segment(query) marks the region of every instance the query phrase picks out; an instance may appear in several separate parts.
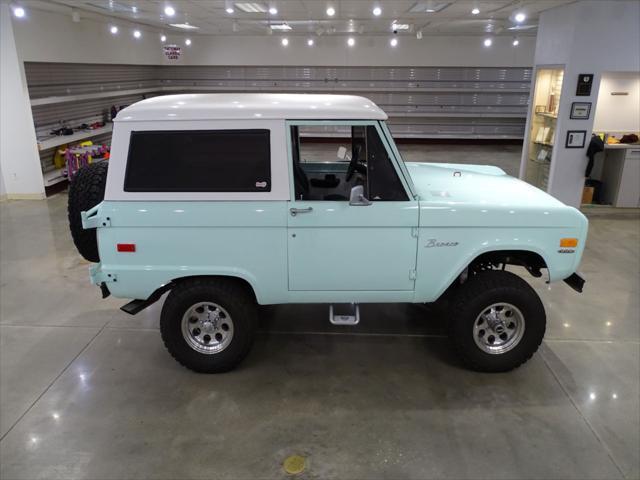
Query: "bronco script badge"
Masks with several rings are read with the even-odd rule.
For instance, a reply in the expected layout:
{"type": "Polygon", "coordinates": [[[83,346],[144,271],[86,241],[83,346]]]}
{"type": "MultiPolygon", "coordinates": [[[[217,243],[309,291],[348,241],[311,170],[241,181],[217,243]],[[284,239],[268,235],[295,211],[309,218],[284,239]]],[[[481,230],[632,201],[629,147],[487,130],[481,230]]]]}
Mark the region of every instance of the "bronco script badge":
{"type": "Polygon", "coordinates": [[[456,246],[460,243],[456,241],[452,242],[441,242],[436,240],[438,239],[428,239],[426,245],[425,243],[425,248],[442,247],[452,247],[456,246]]]}

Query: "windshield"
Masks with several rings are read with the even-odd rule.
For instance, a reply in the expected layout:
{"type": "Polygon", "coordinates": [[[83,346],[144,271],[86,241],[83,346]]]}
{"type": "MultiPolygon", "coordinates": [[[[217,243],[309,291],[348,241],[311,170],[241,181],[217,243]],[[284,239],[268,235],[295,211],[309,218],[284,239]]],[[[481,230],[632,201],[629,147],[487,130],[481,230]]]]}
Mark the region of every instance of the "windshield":
{"type": "Polygon", "coordinates": [[[403,159],[398,149],[391,133],[385,121],[380,121],[379,123],[382,130],[386,138],[385,138],[394,155],[398,160],[398,164],[414,197],[417,198],[417,192],[413,183],[411,177],[403,159]]]}

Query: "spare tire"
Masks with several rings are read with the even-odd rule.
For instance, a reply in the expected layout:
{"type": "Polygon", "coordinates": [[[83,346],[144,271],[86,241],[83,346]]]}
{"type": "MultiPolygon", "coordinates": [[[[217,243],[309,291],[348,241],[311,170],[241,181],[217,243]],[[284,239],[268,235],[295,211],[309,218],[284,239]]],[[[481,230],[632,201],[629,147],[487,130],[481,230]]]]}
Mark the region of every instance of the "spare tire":
{"type": "Polygon", "coordinates": [[[88,261],[95,262],[100,262],[97,240],[97,233],[95,228],[85,230],[82,226],[81,212],[89,210],[104,200],[108,166],[108,162],[103,162],[89,164],[79,169],[75,176],[70,182],[68,197],[68,217],[71,234],[75,245],[80,254],[88,261]]]}

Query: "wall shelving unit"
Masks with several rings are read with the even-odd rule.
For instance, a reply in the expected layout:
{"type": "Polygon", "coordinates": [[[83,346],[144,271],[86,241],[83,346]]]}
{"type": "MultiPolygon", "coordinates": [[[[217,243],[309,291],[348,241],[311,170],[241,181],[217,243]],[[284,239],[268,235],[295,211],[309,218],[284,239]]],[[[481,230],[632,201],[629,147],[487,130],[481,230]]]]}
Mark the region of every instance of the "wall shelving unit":
{"type": "Polygon", "coordinates": [[[104,128],[51,138],[50,131],[60,126],[61,120],[70,126],[109,120],[108,113],[111,105],[122,106],[153,96],[185,92],[293,92],[351,94],[366,96],[389,114],[389,126],[395,137],[413,139],[523,139],[532,73],[531,68],[459,67],[317,67],[271,66],[260,67],[116,65],[25,62],[25,69],[44,174],[51,176],[53,154],[58,146],[84,139],[109,140],[111,124],[107,123],[104,128]]]}

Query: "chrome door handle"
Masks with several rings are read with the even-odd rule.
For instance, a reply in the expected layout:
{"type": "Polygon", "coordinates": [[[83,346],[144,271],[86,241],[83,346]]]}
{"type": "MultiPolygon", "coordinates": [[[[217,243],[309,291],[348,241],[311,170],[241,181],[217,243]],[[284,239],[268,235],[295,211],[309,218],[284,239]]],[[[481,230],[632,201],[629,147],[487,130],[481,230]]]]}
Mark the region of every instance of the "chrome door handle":
{"type": "Polygon", "coordinates": [[[291,216],[295,216],[300,213],[308,213],[312,211],[313,209],[312,207],[309,207],[305,208],[290,208],[290,212],[291,216]]]}

